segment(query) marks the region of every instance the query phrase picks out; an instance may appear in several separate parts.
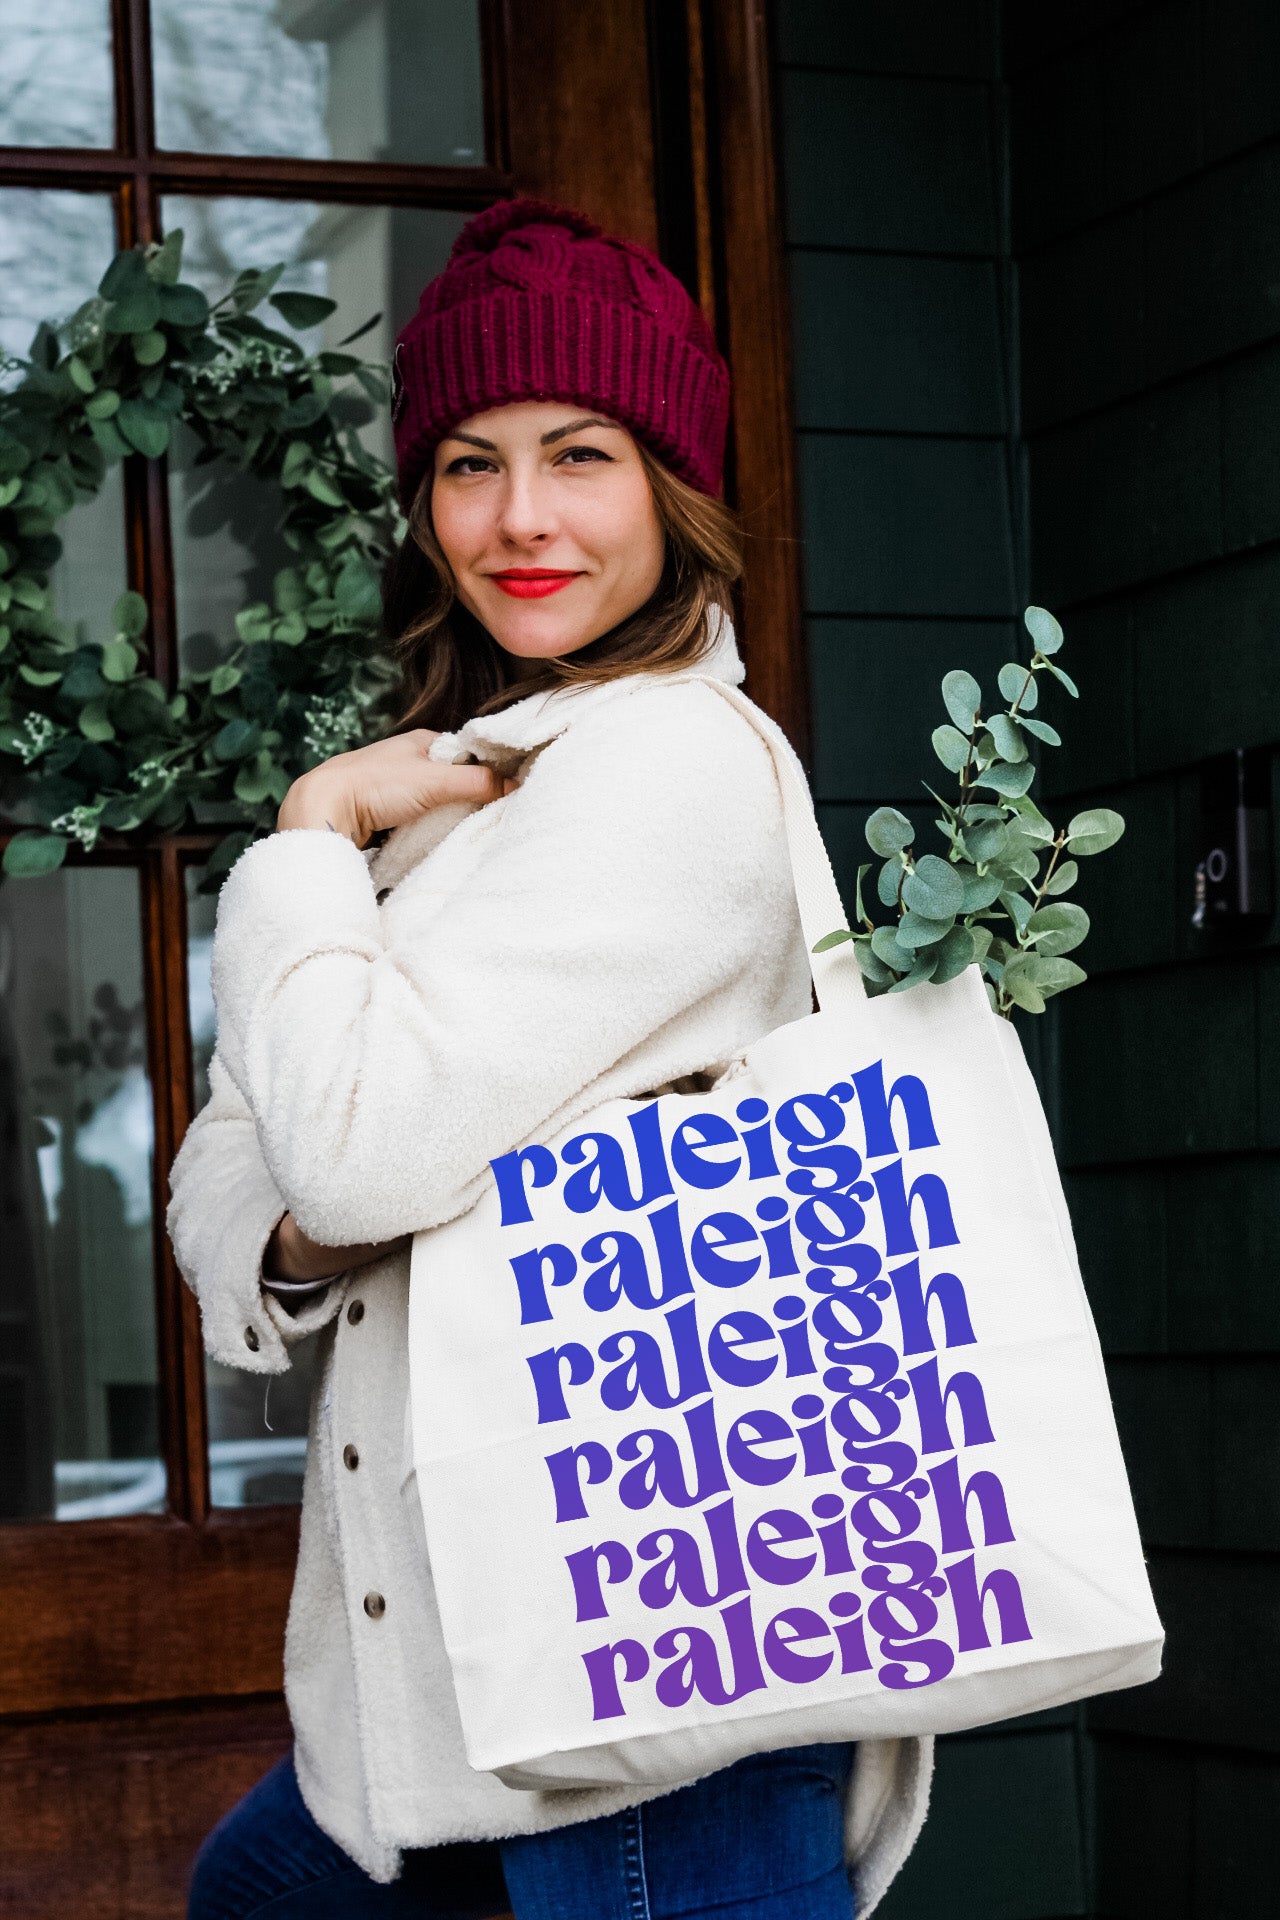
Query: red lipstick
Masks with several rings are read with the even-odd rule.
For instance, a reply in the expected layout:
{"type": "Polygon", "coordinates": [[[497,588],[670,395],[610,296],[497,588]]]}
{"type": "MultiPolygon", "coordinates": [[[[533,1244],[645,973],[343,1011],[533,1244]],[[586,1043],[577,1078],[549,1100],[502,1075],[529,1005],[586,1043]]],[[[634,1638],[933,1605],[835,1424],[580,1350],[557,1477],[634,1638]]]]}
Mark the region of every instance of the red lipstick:
{"type": "Polygon", "coordinates": [[[565,587],[581,575],[578,571],[542,569],[510,569],[488,576],[498,588],[512,597],[525,598],[544,597],[565,587]]]}

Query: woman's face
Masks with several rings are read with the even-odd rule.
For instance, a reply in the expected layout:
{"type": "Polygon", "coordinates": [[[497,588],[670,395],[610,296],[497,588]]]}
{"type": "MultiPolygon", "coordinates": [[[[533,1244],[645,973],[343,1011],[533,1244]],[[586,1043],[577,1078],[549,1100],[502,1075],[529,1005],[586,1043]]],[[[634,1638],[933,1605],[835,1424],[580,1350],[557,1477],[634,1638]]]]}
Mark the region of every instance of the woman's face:
{"type": "Polygon", "coordinates": [[[558,402],[528,401],[494,409],[465,419],[436,449],[431,506],[434,533],[455,577],[459,599],[508,653],[531,662],[569,655],[608,632],[644,605],[658,587],[664,563],[664,537],[640,454],[630,432],[591,409],[558,402]]]}

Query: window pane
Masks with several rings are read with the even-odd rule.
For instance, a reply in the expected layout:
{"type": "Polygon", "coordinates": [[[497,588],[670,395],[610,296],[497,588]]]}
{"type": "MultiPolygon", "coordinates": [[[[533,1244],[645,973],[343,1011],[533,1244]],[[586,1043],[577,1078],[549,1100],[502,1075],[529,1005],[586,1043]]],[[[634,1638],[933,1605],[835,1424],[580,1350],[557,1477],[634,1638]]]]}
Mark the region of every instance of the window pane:
{"type": "Polygon", "coordinates": [[[12,0],[0,0],[0,145],[36,147],[111,147],[114,141],[109,0],[12,0]]]}
{"type": "MultiPolygon", "coordinates": [[[[317,1341],[313,1337],[292,1349],[292,1370],[267,1382],[261,1375],[247,1373],[206,1358],[211,1504],[222,1507],[300,1502],[310,1401],[315,1374],[317,1341]]],[[[208,1066],[214,1048],[215,1024],[210,972],[217,895],[197,892],[201,868],[187,868],[189,1015],[194,1067],[196,1111],[206,1103],[209,1091],[208,1066]]]]}
{"type": "Polygon", "coordinates": [[[483,94],[478,0],[199,0],[152,0],[157,142],[166,150],[464,166],[484,163],[483,94]]]}
{"type": "MultiPolygon", "coordinates": [[[[95,291],[116,249],[113,205],[108,196],[53,189],[0,189],[0,353],[25,358],[40,321],[63,322],[95,291]]],[[[12,383],[13,373],[5,369],[6,384],[12,383]]]]}
{"type": "MultiPolygon", "coordinates": [[[[380,310],[383,319],[351,349],[371,361],[389,362],[395,334],[415,309],[422,287],[442,266],[467,215],[450,211],[339,206],[246,199],[173,196],[162,205],[166,232],[181,227],[186,235],[183,276],[219,298],[242,268],[288,262],[281,286],[328,295],[338,308],[325,324],[301,337],[309,348],[335,345],[380,310]]],[[[193,468],[194,443],[180,438],[170,462],[170,494],[180,653],[184,671],[203,671],[225,654],[234,638],[234,614],[246,605],[270,596],[273,573],[292,558],[279,540],[279,491],[220,462],[193,468]]],[[[393,456],[389,416],[384,409],[361,435],[371,451],[389,462],[393,456]]]]}
{"type": "Polygon", "coordinates": [[[139,891],[137,871],[106,866],[67,868],[39,879],[0,883],[0,1276],[0,1517],[73,1519],[161,1511],[165,1500],[165,1471],[160,1455],[152,1232],[152,1100],[146,1062],[139,891]]]}

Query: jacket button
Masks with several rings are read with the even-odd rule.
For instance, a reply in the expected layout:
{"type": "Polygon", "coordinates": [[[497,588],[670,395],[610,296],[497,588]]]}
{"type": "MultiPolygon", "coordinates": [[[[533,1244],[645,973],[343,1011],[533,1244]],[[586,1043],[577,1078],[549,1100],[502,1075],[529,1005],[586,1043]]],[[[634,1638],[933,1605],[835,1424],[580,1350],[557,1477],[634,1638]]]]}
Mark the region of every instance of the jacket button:
{"type": "Polygon", "coordinates": [[[363,1319],[365,1310],[364,1304],[359,1298],[351,1302],[347,1310],[347,1319],[350,1324],[356,1325],[363,1319]]]}
{"type": "Polygon", "coordinates": [[[357,1448],[351,1444],[347,1444],[343,1451],[343,1462],[348,1470],[355,1471],[359,1464],[359,1454],[357,1448]]]}
{"type": "Polygon", "coordinates": [[[369,1591],[364,1598],[363,1605],[366,1615],[373,1620],[381,1618],[386,1611],[386,1604],[383,1595],[375,1591],[369,1591]]]}
{"type": "Polygon", "coordinates": [[[259,1336],[254,1326],[250,1325],[245,1328],[244,1337],[245,1343],[248,1349],[253,1352],[259,1351],[260,1345],[259,1336]]]}

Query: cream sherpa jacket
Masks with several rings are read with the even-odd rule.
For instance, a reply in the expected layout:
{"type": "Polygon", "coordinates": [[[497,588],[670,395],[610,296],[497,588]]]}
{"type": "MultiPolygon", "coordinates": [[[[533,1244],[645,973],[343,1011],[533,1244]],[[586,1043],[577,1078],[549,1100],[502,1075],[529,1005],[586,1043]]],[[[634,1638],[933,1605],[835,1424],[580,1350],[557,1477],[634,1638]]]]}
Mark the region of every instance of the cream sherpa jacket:
{"type": "MultiPolygon", "coordinates": [[[[287,1631],[284,1672],[302,1794],[317,1822],[377,1881],[396,1877],[401,1849],[548,1830],[651,1797],[651,1790],[520,1792],[468,1767],[433,1591],[407,1432],[408,1251],[351,1271],[293,1317],[260,1286],[263,1245],[286,1207],[313,1239],[332,1244],[388,1239],[451,1219],[475,1200],[491,1157],[556,1131],[599,1103],[714,1073],[762,1034],[809,1011],[810,987],[770,754],[748,723],[690,672],[528,697],[433,743],[435,758],[486,761],[518,779],[514,791],[487,806],[437,808],[364,853],[332,831],[285,830],[253,844],[232,867],[220,896],[212,967],[218,1022],[210,1100],[191,1125],[172,1168],[168,1225],[180,1268],[200,1299],[207,1347],[220,1361],[265,1375],[288,1369],[290,1344],[323,1327],[324,1353],[308,1449],[298,1565],[287,1631]],[[386,1602],[376,1618],[363,1605],[374,1592],[386,1602]]],[[[863,1742],[848,1803],[847,1849],[860,1917],[871,1912],[915,1840],[928,1802],[929,1741],[863,1742]]],[[[738,684],[744,673],[727,620],[702,671],[738,684]]]]}

